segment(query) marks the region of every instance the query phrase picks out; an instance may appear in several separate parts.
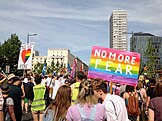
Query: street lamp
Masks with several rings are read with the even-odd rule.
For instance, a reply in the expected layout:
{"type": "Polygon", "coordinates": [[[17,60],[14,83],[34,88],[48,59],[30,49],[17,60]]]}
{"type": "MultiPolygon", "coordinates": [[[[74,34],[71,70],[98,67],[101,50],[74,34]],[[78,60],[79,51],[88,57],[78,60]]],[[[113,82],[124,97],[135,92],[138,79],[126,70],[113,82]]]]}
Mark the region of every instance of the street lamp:
{"type": "Polygon", "coordinates": [[[29,43],[29,36],[36,36],[38,34],[31,34],[27,33],[27,43],[29,43]]]}

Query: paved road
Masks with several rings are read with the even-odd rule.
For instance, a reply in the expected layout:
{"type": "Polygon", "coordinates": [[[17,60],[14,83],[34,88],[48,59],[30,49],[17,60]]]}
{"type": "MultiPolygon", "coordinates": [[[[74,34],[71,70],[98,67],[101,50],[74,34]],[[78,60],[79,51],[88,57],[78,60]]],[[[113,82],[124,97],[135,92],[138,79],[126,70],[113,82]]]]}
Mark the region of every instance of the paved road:
{"type": "Polygon", "coordinates": [[[23,112],[22,119],[22,121],[33,121],[32,114],[30,110],[28,113],[23,112]]]}

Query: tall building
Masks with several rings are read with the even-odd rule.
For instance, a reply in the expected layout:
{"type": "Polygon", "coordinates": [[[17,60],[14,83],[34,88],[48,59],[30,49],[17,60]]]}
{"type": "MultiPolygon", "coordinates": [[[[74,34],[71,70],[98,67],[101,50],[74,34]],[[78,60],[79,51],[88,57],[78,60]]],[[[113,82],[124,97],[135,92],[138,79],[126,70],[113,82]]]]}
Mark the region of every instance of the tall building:
{"type": "Polygon", "coordinates": [[[53,61],[56,66],[57,62],[60,66],[62,63],[63,67],[68,68],[68,63],[71,67],[72,66],[74,62],[74,58],[75,59],[77,66],[77,70],[81,70],[86,71],[88,70],[88,66],[84,63],[77,57],[76,57],[72,54],[71,53],[69,49],[57,48],[50,48],[49,50],[48,48],[47,56],[34,56],[32,62],[32,69],[34,69],[34,67],[38,62],[42,64],[45,62],[46,59],[47,66],[50,66],[52,62],[53,61]]]}
{"type": "Polygon", "coordinates": [[[148,44],[149,40],[151,41],[153,48],[155,48],[154,52],[156,56],[156,65],[155,65],[157,70],[160,70],[162,67],[162,37],[160,37],[153,35],[149,33],[144,33],[140,32],[138,33],[134,33],[131,38],[130,41],[130,51],[136,52],[140,53],[140,58],[142,59],[142,63],[145,64],[147,60],[147,58],[145,54],[143,53],[146,51],[148,44]]]}
{"type": "Polygon", "coordinates": [[[113,10],[113,11],[110,18],[109,23],[110,21],[110,48],[112,48],[120,50],[128,50],[128,46],[127,33],[127,11],[125,10],[113,10]]]}

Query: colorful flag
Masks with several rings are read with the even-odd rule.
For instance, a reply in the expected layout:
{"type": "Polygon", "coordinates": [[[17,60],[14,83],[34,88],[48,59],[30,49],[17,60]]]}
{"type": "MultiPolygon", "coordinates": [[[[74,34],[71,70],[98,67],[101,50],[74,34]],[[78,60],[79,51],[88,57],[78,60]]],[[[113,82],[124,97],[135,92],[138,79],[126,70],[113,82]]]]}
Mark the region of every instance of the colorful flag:
{"type": "Polygon", "coordinates": [[[72,66],[72,70],[70,76],[72,78],[74,78],[77,68],[77,65],[76,60],[75,58],[72,66]]]}
{"type": "Polygon", "coordinates": [[[71,69],[72,70],[69,63],[68,62],[68,67],[67,68],[69,73],[71,73],[71,69]]]}
{"type": "Polygon", "coordinates": [[[47,64],[45,59],[44,64],[42,71],[42,75],[45,76],[47,72],[47,64]]]}

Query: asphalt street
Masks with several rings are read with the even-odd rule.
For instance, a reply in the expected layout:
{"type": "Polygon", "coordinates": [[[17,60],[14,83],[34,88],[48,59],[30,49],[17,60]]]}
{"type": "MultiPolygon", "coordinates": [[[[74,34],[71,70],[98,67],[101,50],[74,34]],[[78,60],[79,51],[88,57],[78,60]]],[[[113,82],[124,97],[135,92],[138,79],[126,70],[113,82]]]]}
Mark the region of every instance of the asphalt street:
{"type": "Polygon", "coordinates": [[[28,113],[23,112],[22,119],[22,121],[33,121],[32,114],[30,110],[28,113]]]}

